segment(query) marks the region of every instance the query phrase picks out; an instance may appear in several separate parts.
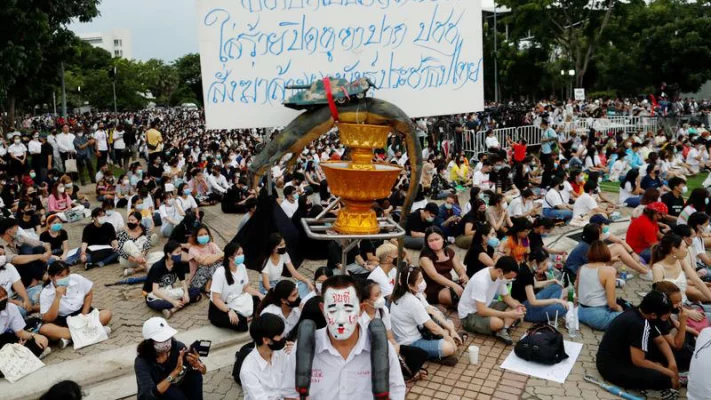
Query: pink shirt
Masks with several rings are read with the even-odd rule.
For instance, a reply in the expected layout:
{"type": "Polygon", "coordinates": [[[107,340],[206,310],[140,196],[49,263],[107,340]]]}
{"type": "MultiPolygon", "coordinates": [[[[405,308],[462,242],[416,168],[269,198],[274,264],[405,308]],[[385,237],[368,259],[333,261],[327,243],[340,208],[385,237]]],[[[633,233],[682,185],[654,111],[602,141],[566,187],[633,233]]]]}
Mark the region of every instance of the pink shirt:
{"type": "Polygon", "coordinates": [[[63,194],[58,194],[60,198],[56,198],[54,194],[50,194],[48,202],[49,212],[61,212],[66,211],[71,209],[71,200],[69,196],[65,193],[63,194]]]}

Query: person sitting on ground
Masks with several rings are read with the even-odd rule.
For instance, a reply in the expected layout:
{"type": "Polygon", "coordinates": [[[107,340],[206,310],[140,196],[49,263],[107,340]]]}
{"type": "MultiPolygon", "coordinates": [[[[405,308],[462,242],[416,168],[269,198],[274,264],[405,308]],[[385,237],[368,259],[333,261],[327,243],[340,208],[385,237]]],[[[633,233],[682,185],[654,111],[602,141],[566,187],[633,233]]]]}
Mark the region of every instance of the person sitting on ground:
{"type": "Polygon", "coordinates": [[[524,218],[517,218],[499,247],[499,250],[505,255],[513,257],[520,266],[523,262],[524,263],[530,253],[530,249],[528,237],[532,227],[531,222],[524,218]]]}
{"type": "Polygon", "coordinates": [[[166,320],[189,304],[193,304],[201,300],[200,290],[196,288],[189,288],[185,278],[186,266],[182,258],[182,251],[179,243],[175,241],[168,241],[163,248],[163,258],[151,266],[142,289],[146,297],[146,305],[153,310],[161,312],[166,320]],[[177,282],[181,287],[175,287],[177,282]]]}
{"type": "Polygon", "coordinates": [[[58,257],[60,261],[65,261],[69,250],[68,243],[68,233],[63,228],[60,217],[53,215],[47,218],[46,230],[40,235],[40,241],[49,245],[52,255],[58,257]]]}
{"type": "Polygon", "coordinates": [[[609,242],[608,246],[612,254],[613,262],[622,261],[625,265],[638,272],[642,278],[649,281],[652,280],[651,271],[644,263],[641,257],[635,253],[630,245],[610,232],[610,225],[612,222],[603,215],[598,214],[591,217],[589,223],[600,225],[600,240],[609,242]]]}
{"type": "Polygon", "coordinates": [[[124,208],[127,206],[129,199],[136,193],[130,183],[129,176],[124,174],[119,177],[118,182],[115,188],[115,195],[114,200],[116,208],[124,208]]]}
{"type": "Polygon", "coordinates": [[[146,257],[151,246],[151,242],[149,238],[150,233],[144,226],[140,224],[141,215],[137,212],[133,212],[128,215],[126,229],[119,232],[117,236],[118,243],[119,263],[124,268],[123,272],[123,276],[129,276],[135,273],[147,271],[148,267],[146,257]]]}
{"type": "Polygon", "coordinates": [[[47,262],[52,258],[57,259],[51,255],[51,251],[45,244],[18,233],[19,226],[17,220],[13,218],[0,219],[0,247],[3,247],[7,263],[12,263],[17,269],[21,277],[23,285],[27,288],[33,287],[43,281],[47,266],[47,262]]]}
{"type": "Polygon", "coordinates": [[[284,331],[280,333],[282,336],[287,337],[291,336],[293,330],[297,325],[300,319],[302,302],[295,284],[289,280],[281,280],[275,286],[271,288],[262,299],[256,311],[256,316],[261,316],[267,313],[276,315],[282,319],[284,323],[284,331]]]}
{"type": "Polygon", "coordinates": [[[643,213],[647,205],[655,202],[659,201],[660,195],[660,191],[655,188],[650,188],[645,190],[641,197],[640,201],[638,206],[634,208],[631,214],[631,218],[634,219],[639,218],[643,213]]]}
{"type": "Polygon", "coordinates": [[[709,277],[709,268],[711,265],[711,257],[706,252],[706,245],[705,234],[709,226],[709,215],[703,212],[696,212],[689,217],[688,222],[688,227],[692,230],[693,234],[692,246],[696,255],[696,263],[695,268],[704,272],[700,272],[705,276],[709,277]]]}
{"type": "Polygon", "coordinates": [[[285,266],[292,277],[298,281],[297,287],[300,295],[306,296],[309,292],[315,290],[312,282],[296,270],[288,253],[285,241],[277,231],[270,235],[267,247],[267,256],[262,267],[260,285],[259,289],[262,294],[266,294],[268,290],[276,285],[279,281],[283,280],[283,274],[285,266]]]}
{"type": "Polygon", "coordinates": [[[310,292],[304,297],[300,300],[304,306],[311,298],[322,296],[322,286],[323,282],[329,278],[334,275],[332,269],[323,266],[316,269],[314,273],[314,290],[310,292]]]}
{"type": "Polygon", "coordinates": [[[508,230],[512,228],[513,223],[508,213],[507,208],[506,200],[504,196],[500,194],[494,194],[489,199],[489,205],[486,211],[486,218],[488,223],[497,231],[497,236],[502,239],[506,234],[508,230]]]}
{"type": "Polygon", "coordinates": [[[196,350],[191,351],[181,342],[173,338],[178,332],[167,324],[165,319],[158,317],[152,317],[143,324],[142,335],[144,340],[138,345],[134,368],[137,384],[137,396],[139,400],[160,399],[203,399],[203,375],[207,374],[207,369],[196,350]]]}
{"type": "Polygon", "coordinates": [[[106,265],[111,264],[117,261],[119,257],[117,236],[113,225],[106,223],[105,211],[101,208],[96,208],[91,212],[92,222],[84,228],[82,235],[82,241],[81,246],[77,252],[67,258],[67,264],[71,265],[75,265],[80,262],[85,264],[85,269],[89,270],[96,267],[102,268],[106,265]],[[89,246],[105,246],[110,247],[96,250],[89,249],[89,246]]]}
{"type": "Polygon", "coordinates": [[[509,330],[515,321],[519,320],[525,316],[526,308],[518,301],[512,298],[507,286],[518,275],[520,267],[513,257],[505,256],[498,259],[494,267],[488,267],[477,272],[467,284],[458,306],[458,314],[463,328],[467,331],[484,335],[491,335],[508,345],[514,344],[510,335],[509,330]],[[497,295],[501,296],[501,301],[493,301],[497,295]]]}
{"type": "MultiPolygon", "coordinates": [[[[682,300],[682,293],[679,287],[670,281],[661,281],[653,284],[653,290],[659,291],[666,294],[672,304],[672,314],[668,320],[655,324],[655,328],[658,329],[660,334],[669,345],[673,353],[679,372],[688,372],[693,351],[699,332],[688,325],[690,318],[689,312],[693,310],[684,307],[682,300]]],[[[666,362],[665,355],[659,351],[658,347],[652,346],[647,358],[660,364],[666,362]]]]}
{"type": "Polygon", "coordinates": [[[687,396],[687,400],[701,400],[706,398],[711,391],[711,381],[708,377],[711,370],[711,341],[711,329],[708,328],[701,331],[697,339],[697,344],[691,362],[688,375],[687,396]]]}
{"type": "Polygon", "coordinates": [[[102,204],[102,208],[104,209],[106,216],[106,222],[113,225],[115,232],[120,232],[125,229],[125,225],[124,220],[120,212],[116,212],[114,202],[110,200],[104,200],[102,204]]]}
{"type": "Polygon", "coordinates": [[[638,168],[632,168],[625,176],[621,182],[620,187],[618,204],[634,208],[640,205],[641,196],[645,190],[640,187],[641,176],[638,168]]]}
{"type": "Polygon", "coordinates": [[[72,209],[72,202],[70,196],[66,193],[64,184],[60,182],[57,182],[53,185],[51,193],[49,197],[48,206],[48,211],[50,215],[56,213],[62,213],[68,211],[72,209]]]}
{"type": "Polygon", "coordinates": [[[649,164],[646,169],[647,174],[641,179],[640,187],[645,190],[649,188],[656,188],[660,190],[664,190],[664,184],[661,179],[661,170],[659,165],[653,164],[649,164]]]}
{"type": "Polygon", "coordinates": [[[548,218],[542,217],[538,217],[532,221],[532,227],[528,237],[529,239],[529,245],[532,253],[542,249],[547,255],[560,255],[564,257],[568,255],[565,250],[557,249],[551,247],[545,246],[543,238],[549,236],[555,225],[554,221],[548,218]]]}
{"type": "Polygon", "coordinates": [[[596,365],[599,372],[604,379],[625,389],[640,390],[661,390],[663,399],[676,400],[678,396],[679,379],[677,366],[668,343],[654,326],[669,319],[673,306],[667,296],[659,291],[653,290],[646,295],[639,306],[628,309],[611,323],[604,334],[597,352],[596,365]],[[647,358],[652,346],[656,346],[666,357],[666,365],[657,363],[647,358]]]}
{"type": "Polygon", "coordinates": [[[239,376],[245,400],[281,399],[281,386],[285,376],[287,365],[287,355],[286,351],[287,339],[283,334],[284,330],[284,323],[282,319],[273,314],[266,313],[255,319],[249,328],[249,333],[256,347],[244,358],[239,376]]]}
{"type": "Polygon", "coordinates": [[[208,318],[213,325],[234,330],[240,332],[246,332],[248,328],[248,322],[252,320],[252,316],[263,296],[259,291],[249,285],[249,279],[244,262],[245,257],[242,247],[235,242],[229,242],[224,249],[224,259],[223,266],[217,268],[212,278],[208,318]]]}
{"type": "Polygon", "coordinates": [[[548,271],[549,265],[548,255],[540,249],[528,255],[528,263],[521,263],[519,272],[511,288],[511,296],[526,307],[525,321],[535,323],[552,321],[557,317],[563,317],[567,312],[567,302],[562,299],[563,290],[562,283],[556,279],[550,279],[540,280],[536,277],[539,273],[548,271]]]}
{"type": "Polygon", "coordinates": [[[451,321],[446,321],[441,314],[428,304],[425,298],[426,283],[422,271],[419,267],[411,266],[400,270],[398,277],[399,283],[391,296],[392,303],[390,310],[394,337],[399,345],[413,346],[426,351],[429,359],[438,361],[444,365],[455,365],[457,361],[455,356],[457,345],[462,342],[451,321]]]}
{"type": "Polygon", "coordinates": [[[458,201],[457,195],[450,193],[447,197],[444,204],[441,205],[439,209],[438,216],[436,219],[438,227],[445,233],[446,237],[454,237],[458,236],[462,228],[461,223],[462,218],[461,215],[461,209],[457,203],[458,201]]]}
{"type": "Polygon", "coordinates": [[[467,276],[470,278],[483,269],[494,266],[500,254],[496,252],[500,244],[500,240],[497,238],[495,230],[487,223],[479,225],[475,233],[470,247],[465,256],[464,260],[467,276]]]}
{"type": "Polygon", "coordinates": [[[377,282],[380,286],[381,292],[386,299],[389,299],[393,291],[397,277],[397,268],[395,263],[398,258],[398,250],[397,246],[389,242],[385,242],[376,249],[376,255],[379,260],[378,264],[368,276],[367,279],[377,282]]]}
{"type": "Polygon", "coordinates": [[[671,226],[676,225],[679,216],[683,210],[685,203],[682,194],[685,194],[688,190],[685,179],[678,177],[673,177],[669,179],[668,184],[670,191],[661,196],[661,200],[667,207],[669,211],[664,221],[671,226]]]}
{"type": "Polygon", "coordinates": [[[617,269],[609,265],[612,258],[608,247],[600,240],[591,242],[587,255],[588,263],[582,266],[578,272],[575,283],[576,290],[579,303],[578,316],[580,322],[587,325],[596,330],[606,330],[611,321],[624,311],[618,303],[615,290],[617,269]]]}
{"type": "Polygon", "coordinates": [[[217,245],[214,241],[209,229],[206,225],[202,224],[194,230],[190,238],[189,258],[190,272],[188,280],[190,287],[200,289],[209,294],[211,279],[217,267],[221,266],[224,255],[217,245]]]}
{"type": "Polygon", "coordinates": [[[662,233],[658,224],[668,212],[666,205],[661,202],[655,202],[647,205],[642,215],[631,222],[626,234],[626,241],[639,256],[648,264],[651,257],[651,247],[657,243],[662,236],[662,233]]]}
{"type": "Polygon", "coordinates": [[[680,225],[687,224],[689,217],[693,214],[697,212],[702,212],[706,210],[706,207],[709,201],[709,193],[706,189],[702,188],[693,189],[689,197],[686,202],[686,204],[679,216],[677,220],[677,224],[680,225]]]}
{"type": "Polygon", "coordinates": [[[296,192],[296,187],[292,186],[287,186],[289,187],[284,188],[283,195],[284,193],[284,199],[280,203],[281,208],[290,220],[298,208],[298,200],[299,196],[296,192]]]}
{"type": "MultiPolygon", "coordinates": [[[[159,209],[159,213],[162,221],[161,234],[163,237],[170,238],[175,227],[180,224],[185,215],[185,211],[181,208],[180,203],[176,203],[172,191],[165,190],[162,197],[163,201],[159,209]]],[[[173,189],[173,184],[166,184],[166,189],[173,189]]]]}
{"type": "MultiPolygon", "coordinates": [[[[66,319],[80,314],[87,315],[95,309],[92,305],[94,295],[92,282],[79,274],[70,274],[69,265],[59,261],[55,261],[49,267],[47,273],[49,278],[40,294],[40,312],[43,323],[39,332],[51,340],[59,340],[61,349],[66,348],[71,342],[71,336],[66,319]]],[[[112,314],[110,310],[104,309],[99,312],[99,319],[107,334],[111,334],[111,329],[107,326],[111,320],[112,314]]]]}
{"type": "Polygon", "coordinates": [[[469,202],[474,204],[473,205],[471,210],[465,214],[460,224],[463,225],[463,233],[455,239],[455,244],[460,248],[465,249],[469,249],[478,225],[486,223],[486,214],[487,204],[481,199],[477,198],[469,202]]]}
{"type": "Polygon", "coordinates": [[[404,247],[410,249],[419,250],[423,248],[425,243],[424,239],[426,229],[432,226],[439,211],[438,207],[435,203],[429,202],[424,208],[418,209],[408,215],[406,223],[406,235],[404,241],[404,247]]]}
{"type": "Polygon", "coordinates": [[[561,219],[565,221],[572,219],[573,215],[572,206],[565,201],[562,192],[565,187],[562,178],[555,176],[551,179],[551,186],[544,197],[543,208],[543,216],[547,218],[557,219],[561,219]]]}
{"type": "Polygon", "coordinates": [[[508,214],[511,218],[524,217],[531,219],[540,214],[542,205],[534,203],[536,196],[530,188],[522,189],[522,195],[512,200],[507,209],[508,214]]]}
{"type": "Polygon", "coordinates": [[[598,189],[596,183],[589,181],[583,185],[584,193],[578,197],[573,206],[573,218],[582,217],[587,220],[591,215],[600,214],[607,216],[613,210],[599,206],[593,196],[598,189]]]}
{"type": "Polygon", "coordinates": [[[0,349],[7,344],[13,344],[18,343],[25,346],[28,349],[36,356],[42,359],[48,355],[51,351],[47,338],[40,334],[29,332],[25,330],[26,324],[20,311],[20,308],[10,300],[10,295],[3,286],[0,286],[0,333],[0,349]]]}
{"type": "Polygon", "coordinates": [[[464,289],[464,287],[469,280],[465,268],[453,250],[445,246],[446,239],[442,231],[436,227],[428,227],[425,233],[425,245],[420,254],[419,264],[423,271],[427,289],[425,293],[429,304],[440,304],[446,307],[455,306],[464,289]],[[457,274],[459,278],[454,282],[452,274],[453,269],[457,274]]]}

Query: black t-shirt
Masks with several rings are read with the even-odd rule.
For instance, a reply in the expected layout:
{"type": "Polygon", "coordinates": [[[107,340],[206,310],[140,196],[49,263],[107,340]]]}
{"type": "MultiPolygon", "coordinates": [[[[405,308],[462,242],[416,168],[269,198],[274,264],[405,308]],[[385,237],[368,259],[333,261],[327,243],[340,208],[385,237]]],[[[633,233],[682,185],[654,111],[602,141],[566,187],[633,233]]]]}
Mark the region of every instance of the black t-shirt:
{"type": "Polygon", "coordinates": [[[20,217],[16,220],[18,221],[18,225],[24,230],[34,230],[35,228],[36,227],[40,225],[40,220],[38,216],[34,214],[33,213],[28,221],[27,221],[23,218],[25,217],[20,217]]]}
{"type": "Polygon", "coordinates": [[[544,243],[541,235],[532,231],[531,231],[528,236],[529,240],[529,244],[531,251],[531,253],[535,252],[538,249],[543,249],[544,245],[544,243]]]}
{"type": "Polygon", "coordinates": [[[117,237],[113,225],[109,223],[105,223],[97,227],[93,222],[85,227],[82,236],[82,243],[86,243],[90,246],[95,245],[111,245],[111,242],[117,239],[117,237]]]}
{"type": "Polygon", "coordinates": [[[43,232],[40,236],[40,240],[44,243],[49,243],[51,250],[57,250],[62,249],[63,243],[68,240],[68,236],[65,230],[61,229],[57,237],[52,237],[48,231],[43,232]]]}
{"type": "Polygon", "coordinates": [[[153,289],[153,283],[157,283],[161,289],[170,288],[177,282],[185,280],[185,263],[174,263],[172,270],[168,270],[165,264],[165,260],[164,258],[154,264],[150,269],[143,287],[143,291],[147,293],[151,293],[153,289]]]}
{"type": "Polygon", "coordinates": [[[470,278],[475,274],[481,270],[488,267],[479,260],[479,255],[484,252],[493,259],[495,249],[491,246],[487,245],[485,250],[481,244],[473,243],[472,244],[465,257],[464,262],[466,266],[467,276],[470,278]]]}
{"type": "Polygon", "coordinates": [[[163,174],[164,170],[162,165],[158,164],[160,165],[151,164],[148,168],[148,176],[150,176],[156,178],[161,178],[163,174]]]}
{"type": "Polygon", "coordinates": [[[406,234],[410,236],[413,231],[416,232],[424,233],[428,227],[432,226],[432,222],[423,221],[421,215],[421,211],[424,209],[419,209],[408,215],[406,224],[406,234]]]}
{"type": "Polygon", "coordinates": [[[526,286],[535,284],[534,274],[526,264],[522,264],[519,269],[519,273],[517,275],[515,280],[512,285],[511,292],[511,296],[515,299],[522,303],[527,300],[526,292],[525,290],[526,286]]]}
{"type": "Polygon", "coordinates": [[[359,243],[360,250],[360,254],[363,259],[367,261],[367,254],[371,252],[374,256],[377,248],[384,243],[382,240],[376,240],[364,239],[359,243]]]}
{"type": "Polygon", "coordinates": [[[53,148],[51,144],[47,142],[45,142],[45,143],[41,145],[40,162],[40,168],[44,168],[51,169],[52,167],[53,166],[49,164],[49,157],[53,155],[53,148]]]}
{"type": "Polygon", "coordinates": [[[394,210],[400,207],[404,204],[404,197],[399,193],[401,192],[397,191],[393,193],[392,193],[388,200],[389,200],[390,204],[393,208],[394,210]]]}
{"type": "Polygon", "coordinates": [[[661,200],[668,208],[668,214],[672,216],[678,217],[683,209],[684,207],[684,199],[680,196],[679,198],[675,197],[672,192],[668,192],[661,196],[661,200]]]}
{"type": "Polygon", "coordinates": [[[604,334],[598,350],[597,357],[598,365],[603,364],[622,366],[632,366],[630,347],[634,347],[640,349],[646,353],[649,353],[649,346],[655,346],[653,339],[659,336],[659,332],[649,321],[642,317],[637,307],[634,307],[627,310],[613,320],[608,327],[604,334]]]}

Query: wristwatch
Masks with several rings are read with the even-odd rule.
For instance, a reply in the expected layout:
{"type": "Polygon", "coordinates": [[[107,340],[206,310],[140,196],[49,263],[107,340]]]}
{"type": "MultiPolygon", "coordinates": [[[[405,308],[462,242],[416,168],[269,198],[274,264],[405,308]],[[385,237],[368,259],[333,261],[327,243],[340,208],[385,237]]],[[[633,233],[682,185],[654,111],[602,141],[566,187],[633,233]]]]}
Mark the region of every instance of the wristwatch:
{"type": "Polygon", "coordinates": [[[174,377],[173,379],[172,375],[168,375],[166,379],[167,379],[168,382],[172,384],[174,381],[174,377]]]}

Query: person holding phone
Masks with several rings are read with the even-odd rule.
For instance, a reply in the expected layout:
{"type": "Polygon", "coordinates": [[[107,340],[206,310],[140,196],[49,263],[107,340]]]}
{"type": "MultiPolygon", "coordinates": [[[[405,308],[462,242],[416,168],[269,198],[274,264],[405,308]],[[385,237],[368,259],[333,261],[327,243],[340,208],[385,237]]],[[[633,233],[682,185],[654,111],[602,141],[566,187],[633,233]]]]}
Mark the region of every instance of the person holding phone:
{"type": "Polygon", "coordinates": [[[143,324],[142,333],[144,339],[137,347],[137,356],[134,363],[134,367],[137,383],[137,400],[150,400],[159,399],[180,400],[184,399],[197,400],[203,400],[203,376],[207,371],[205,364],[201,361],[196,349],[189,349],[181,342],[177,341],[174,337],[177,331],[168,325],[165,319],[158,317],[152,317],[143,324]]]}

